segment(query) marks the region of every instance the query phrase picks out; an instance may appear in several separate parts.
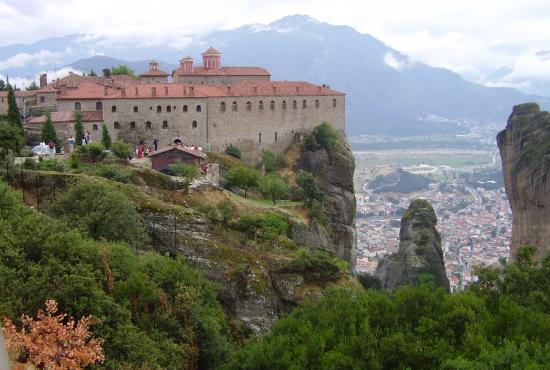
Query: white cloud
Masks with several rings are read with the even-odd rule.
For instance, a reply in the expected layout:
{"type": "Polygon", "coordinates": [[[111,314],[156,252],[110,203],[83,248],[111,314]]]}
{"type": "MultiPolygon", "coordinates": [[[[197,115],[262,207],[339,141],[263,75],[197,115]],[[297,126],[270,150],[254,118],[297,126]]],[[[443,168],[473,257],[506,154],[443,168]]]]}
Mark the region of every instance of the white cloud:
{"type": "Polygon", "coordinates": [[[32,63],[32,64],[45,65],[59,61],[60,61],[61,53],[57,53],[46,50],[41,50],[40,52],[33,54],[23,53],[19,53],[5,60],[0,60],[0,70],[11,68],[20,68],[32,63]]]}
{"type": "Polygon", "coordinates": [[[384,55],[383,59],[384,63],[392,68],[397,70],[400,71],[404,69],[409,67],[409,63],[407,59],[396,55],[392,52],[388,52],[384,55]]]}
{"type": "MultiPolygon", "coordinates": [[[[46,72],[48,77],[48,82],[52,82],[54,79],[61,78],[67,76],[71,72],[78,74],[82,74],[83,72],[79,70],[70,67],[66,67],[58,70],[50,70],[44,71],[33,76],[25,77],[15,77],[17,78],[10,77],[9,80],[10,84],[14,85],[19,88],[23,89],[28,86],[33,82],[39,83],[39,77],[41,73],[46,72]]],[[[0,74],[0,79],[7,81],[7,76],[0,74]]]]}

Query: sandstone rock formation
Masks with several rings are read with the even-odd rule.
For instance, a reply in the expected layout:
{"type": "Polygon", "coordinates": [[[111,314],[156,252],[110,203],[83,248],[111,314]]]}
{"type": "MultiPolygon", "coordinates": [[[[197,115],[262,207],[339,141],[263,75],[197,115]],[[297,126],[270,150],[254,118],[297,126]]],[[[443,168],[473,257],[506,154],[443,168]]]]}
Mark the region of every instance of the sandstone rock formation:
{"type": "MultiPolygon", "coordinates": [[[[328,230],[329,242],[310,246],[332,252],[349,263],[351,269],[355,267],[356,251],[356,233],[355,226],[356,202],[354,190],[353,177],[355,166],[354,158],[350,148],[344,138],[340,138],[337,143],[329,149],[321,149],[313,151],[304,151],[296,164],[297,170],[303,170],[311,173],[318,179],[320,188],[325,193],[325,205],[329,218],[329,225],[328,230]]],[[[319,230],[312,230],[318,239],[326,240],[325,233],[319,230]]]]}
{"type": "Polygon", "coordinates": [[[450,290],[450,287],[443,260],[443,255],[440,236],[436,229],[437,217],[430,203],[425,200],[417,199],[410,204],[401,221],[400,242],[398,251],[380,260],[374,275],[380,280],[384,289],[392,290],[403,284],[418,284],[422,274],[432,275],[435,286],[450,290]]]}
{"type": "Polygon", "coordinates": [[[540,258],[550,251],[550,113],[541,111],[538,105],[534,103],[526,103],[514,107],[507,124],[506,129],[497,134],[497,143],[501,154],[505,187],[509,200],[513,215],[512,245],[511,254],[513,258],[519,246],[532,245],[537,246],[540,258]]]}

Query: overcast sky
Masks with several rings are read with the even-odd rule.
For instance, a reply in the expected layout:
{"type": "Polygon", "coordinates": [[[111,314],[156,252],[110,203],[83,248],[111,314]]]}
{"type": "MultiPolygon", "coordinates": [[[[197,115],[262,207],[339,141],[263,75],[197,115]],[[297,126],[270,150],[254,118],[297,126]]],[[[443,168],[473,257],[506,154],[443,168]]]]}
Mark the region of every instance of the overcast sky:
{"type": "Polygon", "coordinates": [[[167,43],[172,47],[184,47],[186,34],[199,34],[218,29],[226,29],[252,23],[268,23],[290,14],[306,14],[324,22],[349,25],[364,33],[369,33],[394,48],[410,56],[412,60],[419,60],[434,66],[450,68],[470,79],[479,81],[490,72],[504,65],[512,66],[515,73],[526,77],[550,80],[550,57],[542,58],[534,54],[542,50],[550,50],[550,0],[361,0],[357,1],[337,0],[209,0],[197,1],[175,0],[130,1],[112,0],[0,0],[0,45],[35,41],[43,38],[74,33],[105,35],[114,41],[126,41],[138,36],[154,43],[167,43]]]}

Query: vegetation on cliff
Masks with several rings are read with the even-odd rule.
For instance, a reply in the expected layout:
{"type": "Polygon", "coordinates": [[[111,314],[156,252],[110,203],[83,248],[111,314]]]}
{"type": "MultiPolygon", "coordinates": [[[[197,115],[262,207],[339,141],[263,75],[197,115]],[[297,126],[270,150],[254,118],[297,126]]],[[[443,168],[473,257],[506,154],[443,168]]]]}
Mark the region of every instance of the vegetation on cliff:
{"type": "Polygon", "coordinates": [[[359,291],[335,290],[319,299],[311,299],[276,323],[272,333],[258,341],[249,343],[236,353],[223,369],[428,369],[542,369],[550,363],[550,272],[550,257],[540,263],[533,260],[534,248],[524,248],[516,262],[500,268],[482,268],[477,270],[478,282],[465,292],[450,294],[426,281],[418,287],[406,286],[391,294],[373,290],[359,291]]]}

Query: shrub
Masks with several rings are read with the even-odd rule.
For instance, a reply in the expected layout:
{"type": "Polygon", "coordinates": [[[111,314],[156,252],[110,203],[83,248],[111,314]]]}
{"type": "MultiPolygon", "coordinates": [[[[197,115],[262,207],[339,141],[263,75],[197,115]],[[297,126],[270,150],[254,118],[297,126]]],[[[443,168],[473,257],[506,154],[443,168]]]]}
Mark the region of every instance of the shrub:
{"type": "Polygon", "coordinates": [[[258,184],[258,190],[266,197],[271,199],[275,205],[278,199],[280,199],[286,195],[290,192],[290,186],[280,177],[274,174],[270,174],[260,178],[258,184]]]}
{"type": "Polygon", "coordinates": [[[81,163],[77,155],[73,152],[70,157],[68,161],[69,165],[71,169],[77,169],[80,167],[81,163]]]}
{"type": "Polygon", "coordinates": [[[231,228],[243,233],[249,237],[255,237],[273,239],[285,235],[288,229],[288,223],[281,215],[274,213],[268,213],[261,215],[245,215],[230,223],[231,228]]]}
{"type": "Polygon", "coordinates": [[[324,205],[324,203],[314,199],[309,208],[309,215],[320,224],[326,226],[328,225],[329,221],[324,205]]]}
{"type": "Polygon", "coordinates": [[[247,195],[247,191],[257,186],[260,177],[260,173],[256,170],[249,167],[242,166],[238,166],[230,169],[226,177],[226,179],[230,185],[243,189],[245,193],[244,194],[245,198],[247,195]]]}
{"type": "Polygon", "coordinates": [[[15,155],[21,151],[25,144],[23,135],[21,134],[21,130],[17,127],[7,123],[0,123],[0,160],[3,160],[9,153],[13,153],[15,155]]]}
{"type": "Polygon", "coordinates": [[[239,148],[232,144],[230,144],[226,147],[225,152],[225,153],[233,157],[237,158],[241,158],[241,151],[239,148]]]}
{"type": "Polygon", "coordinates": [[[95,176],[98,176],[122,183],[129,183],[132,178],[132,171],[130,170],[111,165],[101,165],[96,167],[94,173],[95,176]]]}
{"type": "Polygon", "coordinates": [[[315,200],[319,202],[324,202],[324,193],[320,189],[317,180],[311,173],[304,171],[300,171],[296,177],[296,181],[299,187],[305,203],[307,207],[311,206],[312,202],[315,200]]]}
{"type": "Polygon", "coordinates": [[[267,173],[268,172],[272,172],[284,167],[288,165],[288,158],[283,155],[277,155],[271,151],[267,150],[262,150],[262,163],[267,173]]]}
{"type": "Polygon", "coordinates": [[[307,248],[300,248],[296,254],[296,258],[287,264],[284,268],[285,271],[299,272],[303,273],[306,279],[310,281],[327,281],[336,280],[340,277],[341,271],[347,268],[346,262],[330,255],[327,252],[315,250],[311,250],[307,248]]]}
{"type": "Polygon", "coordinates": [[[93,163],[95,164],[100,161],[104,158],[106,154],[102,145],[97,143],[91,143],[87,145],[86,144],[86,149],[88,156],[93,163]]]}
{"type": "Polygon", "coordinates": [[[128,144],[121,140],[118,141],[112,144],[111,149],[114,155],[118,158],[123,162],[127,162],[128,159],[133,156],[133,154],[132,147],[128,144]]]}
{"type": "Polygon", "coordinates": [[[325,122],[315,128],[313,132],[315,136],[316,141],[321,148],[327,149],[332,146],[337,142],[337,138],[336,134],[329,123],[325,122]]]}
{"type": "Polygon", "coordinates": [[[221,221],[223,225],[227,224],[234,216],[234,213],[233,206],[230,201],[226,200],[222,201],[217,204],[218,211],[220,212],[221,221]]]}

